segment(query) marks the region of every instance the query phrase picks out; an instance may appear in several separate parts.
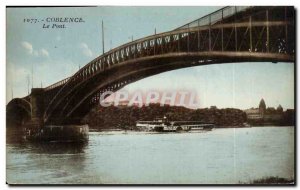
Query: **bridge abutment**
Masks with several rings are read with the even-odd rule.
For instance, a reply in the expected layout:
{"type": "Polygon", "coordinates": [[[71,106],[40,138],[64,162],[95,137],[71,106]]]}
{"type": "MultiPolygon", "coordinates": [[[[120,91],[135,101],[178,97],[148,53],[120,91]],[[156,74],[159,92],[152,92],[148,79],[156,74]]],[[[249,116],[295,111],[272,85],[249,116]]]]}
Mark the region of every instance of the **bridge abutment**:
{"type": "Polygon", "coordinates": [[[44,104],[44,89],[42,88],[32,88],[30,98],[30,102],[32,107],[31,112],[31,119],[32,125],[36,125],[41,126],[43,125],[43,121],[44,109],[45,109],[44,104]]]}

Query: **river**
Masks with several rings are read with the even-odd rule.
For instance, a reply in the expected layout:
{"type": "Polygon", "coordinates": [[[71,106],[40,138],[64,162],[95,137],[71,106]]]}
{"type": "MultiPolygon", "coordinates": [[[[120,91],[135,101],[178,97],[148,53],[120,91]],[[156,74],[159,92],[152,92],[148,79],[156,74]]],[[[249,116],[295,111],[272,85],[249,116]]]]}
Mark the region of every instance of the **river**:
{"type": "Polygon", "coordinates": [[[6,163],[7,173],[7,182],[11,184],[126,184],[200,184],[223,184],[248,183],[253,180],[271,176],[275,176],[294,179],[294,127],[254,127],[250,128],[238,128],[216,129],[207,132],[197,133],[174,133],[154,134],[139,132],[116,132],[112,133],[90,132],[88,143],[82,146],[67,144],[33,144],[21,142],[8,142],[6,147],[7,157],[6,163]]]}

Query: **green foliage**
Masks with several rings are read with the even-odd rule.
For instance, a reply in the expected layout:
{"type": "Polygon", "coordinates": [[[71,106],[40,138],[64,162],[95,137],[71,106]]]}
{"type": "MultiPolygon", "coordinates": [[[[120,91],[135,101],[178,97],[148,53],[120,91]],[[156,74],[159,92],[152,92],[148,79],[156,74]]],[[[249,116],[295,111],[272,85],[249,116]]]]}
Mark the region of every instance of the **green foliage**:
{"type": "Polygon", "coordinates": [[[170,120],[175,121],[199,121],[211,123],[215,123],[217,127],[233,127],[231,126],[240,127],[246,120],[246,115],[242,110],[229,108],[223,109],[207,109],[209,108],[195,110],[182,107],[165,105],[161,106],[158,104],[150,104],[148,107],[144,106],[140,108],[133,106],[132,107],[122,106],[114,107],[116,106],[104,107],[98,106],[89,113],[85,118],[89,123],[90,128],[99,129],[121,128],[125,129],[135,129],[136,122],[140,120],[153,120],[157,118],[161,118],[165,116],[170,120]]]}

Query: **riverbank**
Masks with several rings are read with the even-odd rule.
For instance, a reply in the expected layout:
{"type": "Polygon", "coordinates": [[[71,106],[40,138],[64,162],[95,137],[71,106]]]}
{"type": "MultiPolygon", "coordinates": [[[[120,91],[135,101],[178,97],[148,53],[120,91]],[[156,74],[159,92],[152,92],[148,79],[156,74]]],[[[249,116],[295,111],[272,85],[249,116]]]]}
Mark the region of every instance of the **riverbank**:
{"type": "Polygon", "coordinates": [[[142,120],[149,121],[166,116],[169,120],[174,121],[199,121],[205,123],[213,123],[217,126],[228,127],[244,127],[244,123],[246,122],[246,114],[241,110],[232,108],[220,109],[214,108],[216,107],[201,109],[196,109],[196,110],[183,107],[166,105],[162,106],[158,104],[151,104],[148,106],[139,107],[115,106],[105,107],[97,106],[83,119],[85,123],[89,124],[90,129],[97,129],[101,130],[106,129],[114,129],[116,128],[126,130],[139,130],[136,126],[136,122],[142,120]]]}
{"type": "Polygon", "coordinates": [[[241,183],[244,184],[263,185],[270,185],[274,184],[275,186],[275,184],[288,185],[286,184],[294,185],[294,183],[295,183],[293,179],[289,179],[280,177],[276,176],[278,177],[271,176],[273,177],[267,177],[255,180],[253,180],[248,183],[241,183]]]}

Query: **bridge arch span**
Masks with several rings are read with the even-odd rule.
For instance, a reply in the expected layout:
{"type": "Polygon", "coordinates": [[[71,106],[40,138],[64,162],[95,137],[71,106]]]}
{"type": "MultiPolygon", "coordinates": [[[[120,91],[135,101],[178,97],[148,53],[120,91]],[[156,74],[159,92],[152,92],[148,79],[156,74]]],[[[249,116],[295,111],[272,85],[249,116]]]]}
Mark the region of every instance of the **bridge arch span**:
{"type": "Polygon", "coordinates": [[[32,108],[31,103],[24,99],[20,98],[15,98],[7,104],[6,114],[6,118],[7,126],[20,126],[22,125],[31,119],[31,110],[32,108]]]}
{"type": "Polygon", "coordinates": [[[94,105],[99,104],[100,97],[104,92],[109,90],[114,92],[133,82],[158,74],[169,71],[179,69],[196,66],[213,64],[234,63],[239,63],[252,61],[253,62],[276,62],[280,61],[285,62],[293,62],[291,56],[284,54],[279,55],[272,53],[268,54],[264,53],[234,52],[206,52],[184,53],[173,53],[137,59],[138,60],[131,60],[116,66],[112,66],[109,71],[101,72],[94,76],[83,81],[69,91],[67,97],[62,103],[59,110],[55,110],[57,115],[52,115],[53,119],[62,118],[52,122],[60,123],[64,121],[69,121],[65,118],[69,118],[73,121],[79,122],[82,117],[87,114],[94,105]]]}

